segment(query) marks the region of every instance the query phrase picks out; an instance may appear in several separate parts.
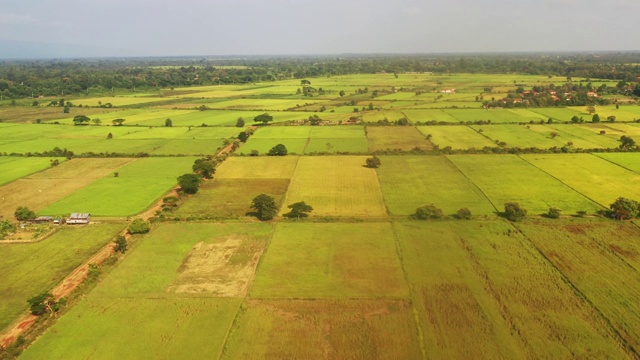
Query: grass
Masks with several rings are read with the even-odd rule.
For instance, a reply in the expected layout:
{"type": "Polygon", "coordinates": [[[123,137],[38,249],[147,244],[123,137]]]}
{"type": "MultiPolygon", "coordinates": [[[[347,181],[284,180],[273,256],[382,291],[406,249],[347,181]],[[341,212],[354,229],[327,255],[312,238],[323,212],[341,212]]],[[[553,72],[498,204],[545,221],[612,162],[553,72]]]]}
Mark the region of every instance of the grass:
{"type": "Polygon", "coordinates": [[[311,216],[385,216],[386,212],[375,170],[364,167],[366,157],[360,156],[325,156],[323,157],[302,157],[299,161],[284,202],[285,205],[300,201],[304,201],[315,209],[311,216]]]}
{"type": "Polygon", "coordinates": [[[218,167],[215,176],[218,179],[290,179],[293,175],[299,159],[299,157],[291,156],[283,157],[230,157],[218,167]]]}
{"type": "MultiPolygon", "coordinates": [[[[640,175],[596,156],[588,154],[571,154],[566,156],[543,155],[523,155],[522,158],[535,166],[548,173],[602,206],[608,208],[611,203],[620,196],[635,199],[640,198],[640,175]]],[[[581,210],[587,210],[586,206],[581,210]]]]}
{"type": "MultiPolygon", "coordinates": [[[[464,175],[477,185],[499,211],[503,211],[505,202],[518,202],[532,214],[539,214],[546,213],[550,207],[558,208],[567,213],[574,213],[581,210],[591,212],[601,209],[599,205],[581,194],[582,190],[571,187],[529,163],[538,164],[531,159],[552,159],[547,155],[525,155],[521,158],[511,155],[453,155],[448,157],[464,175]]],[[[562,165],[569,173],[574,170],[562,165]]],[[[566,158],[556,157],[554,158],[560,160],[566,158]]]]}
{"type": "Polygon", "coordinates": [[[464,149],[473,148],[480,149],[487,146],[495,148],[496,144],[471,128],[467,126],[421,126],[417,129],[423,134],[433,136],[430,140],[433,144],[438,145],[441,150],[446,147],[450,147],[453,149],[464,149]]]}
{"type": "Polygon", "coordinates": [[[224,351],[222,359],[256,359],[267,358],[290,359],[319,359],[323,358],[338,359],[414,359],[422,357],[412,318],[411,305],[405,301],[341,300],[313,300],[250,300],[234,326],[224,351]]]}
{"type": "Polygon", "coordinates": [[[454,214],[459,208],[468,207],[474,215],[492,215],[496,210],[480,190],[459,171],[453,163],[443,156],[381,156],[382,165],[377,171],[386,205],[392,215],[407,215],[415,213],[417,207],[432,203],[439,207],[448,215],[454,214]]]}
{"type": "Polygon", "coordinates": [[[637,173],[640,173],[640,154],[634,153],[599,153],[594,155],[637,173]]]}
{"type": "Polygon", "coordinates": [[[64,227],[59,229],[52,235],[41,242],[25,244],[3,244],[0,240],[0,270],[4,274],[0,279],[0,329],[4,329],[18,316],[28,310],[27,299],[37,295],[45,291],[49,291],[73,270],[106,244],[123,228],[122,224],[93,224],[89,226],[77,227],[64,227]]]}
{"type": "Polygon", "coordinates": [[[33,158],[11,157],[0,157],[0,186],[23,177],[49,168],[52,160],[56,159],[61,162],[63,162],[67,159],[61,158],[33,158]]]}
{"type": "Polygon", "coordinates": [[[88,186],[58,201],[38,213],[45,214],[67,214],[73,212],[83,212],[90,213],[95,216],[128,216],[137,214],[144,210],[160,198],[164,193],[177,184],[176,178],[183,174],[191,172],[191,168],[194,158],[183,157],[185,158],[146,158],[137,160],[117,170],[120,176],[107,176],[100,179],[88,186]],[[149,174],[153,174],[153,181],[149,180],[149,174]]]}
{"type": "Polygon", "coordinates": [[[394,149],[407,150],[411,150],[416,148],[425,149],[431,149],[434,145],[427,140],[426,140],[424,135],[419,132],[416,127],[410,126],[395,126],[391,127],[383,126],[367,126],[366,131],[367,137],[369,141],[369,151],[374,152],[394,149]]]}
{"type": "Polygon", "coordinates": [[[37,212],[74,193],[101,178],[112,174],[119,169],[134,160],[126,158],[111,158],[109,159],[75,159],[64,162],[57,166],[35,174],[22,178],[0,187],[0,197],[3,205],[0,209],[0,215],[6,218],[13,218],[13,213],[18,206],[25,206],[37,212]]]}
{"type": "Polygon", "coordinates": [[[400,262],[396,254],[392,230],[389,223],[375,223],[357,224],[339,223],[311,224],[281,223],[277,227],[269,248],[256,275],[255,281],[250,293],[251,297],[260,298],[395,298],[408,296],[408,288],[403,278],[400,262]]]}
{"type": "Polygon", "coordinates": [[[457,123],[460,121],[455,118],[442,110],[433,109],[433,110],[426,109],[414,110],[405,109],[403,112],[408,119],[413,123],[419,122],[435,121],[440,122],[442,121],[450,123],[457,123]]]}

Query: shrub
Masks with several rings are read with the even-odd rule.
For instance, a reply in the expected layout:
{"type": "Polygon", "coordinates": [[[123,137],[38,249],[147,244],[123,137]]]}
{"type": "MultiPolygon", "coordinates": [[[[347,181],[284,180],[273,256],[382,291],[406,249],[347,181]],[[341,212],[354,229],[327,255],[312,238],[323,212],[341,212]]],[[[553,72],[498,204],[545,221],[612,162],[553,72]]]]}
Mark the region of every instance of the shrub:
{"type": "Polygon", "coordinates": [[[432,204],[428,204],[430,205],[425,205],[417,208],[414,217],[421,220],[436,219],[440,219],[444,217],[443,211],[439,208],[432,204]]]}
{"type": "Polygon", "coordinates": [[[559,218],[561,214],[561,210],[557,208],[552,208],[554,207],[550,208],[546,214],[547,217],[550,218],[555,219],[559,218]]]}
{"type": "Polygon", "coordinates": [[[24,221],[37,218],[35,212],[26,207],[22,206],[17,208],[14,213],[15,218],[19,221],[24,221]]]}
{"type": "Polygon", "coordinates": [[[127,249],[127,245],[128,245],[125,237],[121,235],[118,235],[114,241],[115,246],[114,247],[114,252],[126,253],[127,249]]]}
{"type": "Polygon", "coordinates": [[[527,214],[527,210],[519,205],[519,203],[513,202],[508,202],[510,203],[505,203],[505,207],[504,216],[511,221],[515,221],[514,222],[522,220],[527,214]]]}
{"type": "Polygon", "coordinates": [[[640,203],[634,200],[619,197],[615,202],[610,205],[610,208],[612,213],[612,217],[619,220],[624,220],[633,218],[637,217],[640,213],[640,203]]]}
{"type": "Polygon", "coordinates": [[[127,231],[131,234],[142,234],[150,232],[151,226],[149,222],[142,219],[136,219],[128,226],[127,231]]]}
{"type": "Polygon", "coordinates": [[[455,218],[463,220],[469,220],[473,217],[472,216],[471,210],[465,207],[458,210],[454,216],[455,218]]]}
{"type": "Polygon", "coordinates": [[[379,158],[378,157],[374,155],[375,156],[366,159],[366,166],[370,168],[377,168],[381,166],[381,162],[379,158]]]}
{"type": "Polygon", "coordinates": [[[277,145],[270,149],[268,153],[269,156],[283,156],[287,155],[288,152],[286,148],[283,144],[277,144],[277,145]]]}

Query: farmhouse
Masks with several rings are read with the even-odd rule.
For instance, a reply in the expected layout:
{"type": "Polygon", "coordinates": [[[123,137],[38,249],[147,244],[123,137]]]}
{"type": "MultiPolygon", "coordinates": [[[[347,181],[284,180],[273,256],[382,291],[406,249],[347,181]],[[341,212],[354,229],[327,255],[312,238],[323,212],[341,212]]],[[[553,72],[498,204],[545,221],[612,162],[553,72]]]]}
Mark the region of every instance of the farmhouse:
{"type": "Polygon", "coordinates": [[[29,222],[34,223],[44,223],[53,221],[55,219],[51,216],[39,216],[39,217],[29,220],[29,222]]]}
{"type": "Polygon", "coordinates": [[[91,217],[89,213],[72,213],[69,218],[66,222],[68,224],[88,224],[90,221],[91,217]]]}

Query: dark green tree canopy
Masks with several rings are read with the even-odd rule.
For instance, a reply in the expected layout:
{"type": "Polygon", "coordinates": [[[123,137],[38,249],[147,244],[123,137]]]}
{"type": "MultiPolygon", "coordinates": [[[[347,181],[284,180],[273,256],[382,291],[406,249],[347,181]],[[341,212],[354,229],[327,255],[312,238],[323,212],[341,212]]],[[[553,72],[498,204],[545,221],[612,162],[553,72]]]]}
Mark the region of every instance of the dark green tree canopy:
{"type": "Polygon", "coordinates": [[[178,182],[182,191],[187,194],[196,194],[202,181],[202,176],[195,174],[188,173],[190,174],[185,174],[179,177],[178,178],[178,182]]]}
{"type": "Polygon", "coordinates": [[[83,125],[84,123],[88,123],[90,120],[90,118],[84,115],[78,115],[73,118],[74,125],[83,125]]]}
{"type": "Polygon", "coordinates": [[[268,155],[271,156],[283,156],[287,155],[288,152],[286,148],[283,144],[278,144],[269,150],[268,155]]]}
{"type": "Polygon", "coordinates": [[[268,195],[264,194],[260,194],[252,200],[251,208],[256,210],[256,215],[258,219],[265,221],[270,220],[277,215],[278,208],[274,198],[268,195]]]}
{"type": "Polygon", "coordinates": [[[309,205],[302,201],[303,202],[298,202],[288,205],[288,208],[291,209],[289,213],[283,215],[290,218],[298,218],[307,217],[309,213],[313,211],[313,208],[309,205]]]}
{"type": "Polygon", "coordinates": [[[213,178],[213,174],[215,174],[217,162],[215,160],[207,158],[203,158],[195,160],[193,167],[192,165],[192,170],[197,174],[201,176],[206,179],[210,179],[213,178]]]}
{"type": "Polygon", "coordinates": [[[149,222],[139,218],[131,222],[128,227],[127,230],[130,234],[142,234],[147,233],[149,232],[151,228],[151,224],[149,222]]]}
{"type": "Polygon", "coordinates": [[[417,208],[415,214],[414,213],[415,218],[422,220],[435,219],[440,219],[444,217],[443,211],[437,207],[433,204],[428,204],[430,205],[425,205],[417,208]]]}
{"type": "Polygon", "coordinates": [[[509,202],[504,205],[505,207],[504,216],[511,221],[519,221],[525,218],[527,214],[527,210],[521,206],[516,202],[509,202]]]}
{"type": "Polygon", "coordinates": [[[273,117],[267,113],[264,113],[255,117],[254,118],[254,122],[260,122],[265,125],[272,121],[273,121],[273,117]]]}
{"type": "Polygon", "coordinates": [[[640,214],[640,203],[634,200],[625,198],[620,196],[615,202],[610,205],[610,208],[612,213],[612,217],[619,220],[625,220],[635,218],[640,214]]]}
{"type": "Polygon", "coordinates": [[[24,221],[37,218],[35,212],[31,210],[27,207],[22,206],[17,208],[14,213],[15,218],[19,221],[24,221]]]}
{"type": "Polygon", "coordinates": [[[381,161],[378,157],[374,155],[375,156],[366,159],[366,166],[370,168],[377,168],[381,166],[381,161]]]}

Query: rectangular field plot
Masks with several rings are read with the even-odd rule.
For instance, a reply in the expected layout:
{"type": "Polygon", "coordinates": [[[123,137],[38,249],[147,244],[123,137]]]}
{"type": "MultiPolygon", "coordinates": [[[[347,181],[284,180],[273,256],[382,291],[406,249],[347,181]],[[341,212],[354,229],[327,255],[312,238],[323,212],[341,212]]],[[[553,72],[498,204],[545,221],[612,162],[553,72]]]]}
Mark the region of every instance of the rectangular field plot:
{"type": "Polygon", "coordinates": [[[616,140],[619,138],[614,135],[602,135],[598,132],[602,129],[595,131],[590,130],[588,126],[582,124],[578,125],[567,124],[563,125],[557,125],[551,124],[545,126],[556,132],[561,136],[568,139],[574,143],[573,147],[576,148],[590,149],[599,148],[614,148],[618,147],[620,143],[616,140]]]}
{"type": "Polygon", "coordinates": [[[468,207],[474,215],[492,215],[496,210],[482,192],[470,181],[444,156],[381,156],[382,166],[377,171],[386,205],[392,215],[407,215],[415,213],[416,208],[428,204],[433,204],[442,209],[446,215],[454,214],[459,208],[468,207]]]}
{"type": "Polygon", "coordinates": [[[561,147],[565,145],[567,141],[559,136],[555,139],[551,133],[555,131],[544,127],[544,125],[501,125],[497,126],[491,125],[472,125],[471,128],[477,131],[482,131],[482,134],[495,142],[505,142],[507,147],[511,148],[516,147],[524,148],[533,147],[547,149],[553,147],[561,147]]]}
{"type": "Polygon", "coordinates": [[[408,288],[403,278],[401,266],[396,252],[392,228],[389,223],[363,223],[359,224],[335,223],[279,223],[267,252],[257,272],[255,281],[250,293],[251,297],[270,298],[399,298],[408,296],[408,288]]]}
{"type": "Polygon", "coordinates": [[[98,298],[168,298],[173,299],[179,297],[244,297],[253,278],[255,269],[271,235],[272,229],[270,225],[261,223],[243,224],[178,223],[171,224],[166,223],[155,228],[117,268],[97,286],[90,296],[98,298]]]}
{"type": "Polygon", "coordinates": [[[144,210],[156,201],[166,192],[177,184],[177,177],[185,173],[191,172],[191,166],[195,158],[184,157],[172,158],[147,158],[139,159],[128,165],[118,169],[118,178],[112,175],[100,179],[82,189],[42,210],[40,213],[50,215],[67,214],[73,212],[85,212],[97,216],[127,216],[136,214],[144,210]],[[148,178],[152,174],[153,179],[148,178]]]}
{"type": "Polygon", "coordinates": [[[383,301],[361,300],[333,301],[307,300],[250,300],[245,311],[241,314],[235,324],[224,350],[223,359],[390,359],[417,359],[422,357],[420,346],[412,315],[411,305],[405,301],[383,301]]]}
{"type": "Polygon", "coordinates": [[[582,118],[587,119],[586,115],[583,113],[583,109],[579,110],[571,108],[535,108],[531,110],[547,118],[552,118],[556,122],[570,122],[573,116],[584,117],[582,118]]]}
{"type": "Polygon", "coordinates": [[[0,187],[0,197],[3,205],[0,209],[0,214],[6,218],[13,218],[13,213],[18,206],[25,206],[37,212],[89,185],[98,179],[108,175],[112,176],[113,172],[133,161],[135,159],[121,158],[110,158],[108,159],[75,159],[64,162],[57,166],[15,181],[0,187]]]}
{"type": "Polygon", "coordinates": [[[431,135],[430,141],[441,149],[442,149],[448,146],[454,149],[467,149],[472,148],[481,149],[485,147],[496,147],[495,143],[473,129],[467,126],[464,126],[422,126],[418,127],[419,131],[426,136],[431,135]]]}
{"type": "Polygon", "coordinates": [[[546,155],[535,155],[531,154],[521,156],[528,162],[566,184],[575,190],[606,208],[620,196],[633,199],[640,198],[640,174],[633,172],[594,155],[586,154],[546,155]]]}
{"type": "Polygon", "coordinates": [[[186,298],[165,299],[157,298],[137,298],[107,299],[85,298],[68,313],[61,317],[50,330],[42,336],[20,356],[25,359],[85,359],[90,358],[113,359],[138,359],[142,358],[169,359],[210,359],[219,357],[229,329],[242,300],[236,299],[186,298]]]}
{"type": "Polygon", "coordinates": [[[408,119],[410,121],[413,123],[420,122],[425,123],[423,122],[434,121],[441,122],[441,121],[453,123],[457,123],[460,121],[442,110],[435,109],[431,110],[426,109],[424,110],[411,110],[407,109],[402,111],[408,119]]]}
{"type": "Polygon", "coordinates": [[[569,280],[611,323],[624,341],[637,350],[640,346],[640,304],[637,300],[640,296],[640,274],[637,267],[638,248],[637,243],[639,239],[637,229],[607,221],[594,221],[576,220],[563,226],[559,226],[545,222],[527,222],[518,226],[524,233],[569,280]],[[636,267],[629,267],[630,258],[636,267]]]}
{"type": "Polygon", "coordinates": [[[61,228],[55,233],[46,239],[37,243],[19,244],[3,244],[0,240],[0,271],[4,274],[0,278],[0,331],[9,325],[17,316],[26,312],[28,308],[26,300],[45,291],[49,291],[74,269],[90,257],[97,251],[113,239],[125,225],[119,224],[93,224],[89,226],[75,228],[67,227],[61,228]]]}
{"type": "Polygon", "coordinates": [[[259,155],[266,155],[274,147],[279,144],[283,144],[286,148],[289,154],[303,154],[309,138],[282,138],[278,139],[270,138],[256,138],[252,136],[247,142],[241,145],[237,152],[239,154],[247,155],[251,154],[254,150],[258,151],[259,155]]]}
{"type": "Polygon", "coordinates": [[[394,227],[403,256],[403,264],[413,291],[413,303],[417,311],[423,334],[428,358],[442,358],[453,359],[472,358],[477,359],[489,357],[502,358],[524,358],[524,352],[517,338],[513,335],[508,322],[503,319],[500,309],[492,295],[483,285],[483,273],[477,269],[460,242],[458,233],[454,230],[459,225],[448,222],[425,223],[421,222],[395,223],[394,227]]]}
{"type": "Polygon", "coordinates": [[[409,150],[417,148],[427,150],[433,148],[433,144],[424,138],[426,137],[418,131],[415,126],[368,126],[366,129],[367,137],[369,141],[369,151],[373,152],[398,149],[403,150],[409,150]]]}
{"type": "Polygon", "coordinates": [[[109,103],[116,107],[149,103],[154,102],[160,102],[170,100],[170,98],[156,97],[147,97],[149,96],[141,97],[127,96],[125,97],[115,96],[113,97],[83,98],[72,99],[73,104],[79,106],[93,106],[91,107],[102,105],[109,103]]]}
{"type": "Polygon", "coordinates": [[[455,232],[460,245],[478,273],[484,280],[482,286],[490,292],[503,318],[508,322],[513,335],[519,338],[525,358],[569,358],[573,357],[614,358],[624,358],[628,356],[616,340],[616,336],[597,310],[575,292],[560,272],[522,235],[511,229],[511,225],[504,222],[487,223],[475,222],[464,222],[448,228],[455,232]]]}
{"type": "Polygon", "coordinates": [[[445,109],[444,112],[454,117],[459,121],[466,122],[470,121],[473,122],[482,120],[487,121],[489,120],[493,123],[512,123],[529,122],[529,119],[516,113],[510,111],[506,109],[445,109]]]}
{"type": "Polygon", "coordinates": [[[229,101],[217,102],[209,105],[209,107],[216,109],[252,110],[269,111],[280,111],[297,108],[297,107],[314,104],[320,104],[327,101],[326,100],[294,99],[234,99],[229,101]]]}
{"type": "Polygon", "coordinates": [[[23,177],[46,169],[51,167],[51,161],[56,160],[62,162],[66,160],[65,158],[34,158],[12,157],[0,157],[0,186],[23,177]]]}
{"type": "Polygon", "coordinates": [[[290,179],[293,175],[300,157],[290,156],[280,157],[279,155],[272,157],[230,157],[218,167],[215,176],[216,179],[290,179]]]}
{"type": "Polygon", "coordinates": [[[207,215],[217,217],[237,217],[244,216],[256,210],[250,208],[253,198],[261,194],[266,194],[274,198],[279,207],[282,206],[282,202],[289,185],[289,179],[225,179],[217,178],[212,181],[207,181],[200,187],[197,197],[189,199],[183,204],[179,208],[175,215],[182,216],[198,216],[207,215]]]}
{"type": "Polygon", "coordinates": [[[594,155],[618,165],[635,172],[640,174],[640,154],[636,153],[599,153],[594,155]]]}
{"type": "Polygon", "coordinates": [[[323,152],[330,153],[366,153],[368,149],[368,144],[363,126],[313,126],[311,129],[309,142],[305,149],[305,153],[323,152]]]}
{"type": "Polygon", "coordinates": [[[299,161],[286,196],[285,205],[301,201],[305,202],[315,208],[311,216],[385,216],[386,212],[375,169],[365,168],[366,156],[324,156],[322,157],[302,157],[299,161]]]}
{"type": "MultiPolygon", "coordinates": [[[[581,194],[580,190],[568,186],[564,183],[527,162],[531,159],[529,156],[523,157],[526,161],[516,156],[510,155],[452,155],[447,157],[489,198],[494,206],[501,212],[504,208],[504,204],[508,202],[517,202],[528,210],[530,214],[539,214],[546,213],[550,207],[556,207],[567,213],[574,213],[582,210],[592,212],[602,208],[597,204],[581,194]]],[[[573,169],[568,168],[566,162],[562,161],[567,172],[577,176],[573,169]]],[[[546,158],[545,155],[533,155],[537,157],[546,158]]],[[[555,157],[560,161],[565,158],[555,157]]]]}

